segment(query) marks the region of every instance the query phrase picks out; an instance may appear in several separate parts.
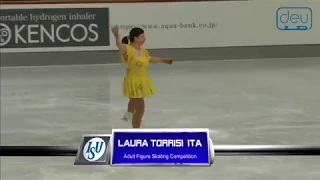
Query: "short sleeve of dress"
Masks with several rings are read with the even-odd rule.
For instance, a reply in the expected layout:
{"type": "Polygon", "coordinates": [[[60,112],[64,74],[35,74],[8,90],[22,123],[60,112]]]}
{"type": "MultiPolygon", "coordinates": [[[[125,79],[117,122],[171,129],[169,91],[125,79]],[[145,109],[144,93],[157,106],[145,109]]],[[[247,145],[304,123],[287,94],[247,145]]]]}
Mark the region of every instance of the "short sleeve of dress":
{"type": "Polygon", "coordinates": [[[150,60],[151,56],[150,57],[149,51],[144,48],[143,47],[143,51],[145,55],[148,59],[149,60],[150,60]]]}
{"type": "Polygon", "coordinates": [[[125,56],[121,56],[123,61],[126,63],[132,59],[133,57],[134,59],[134,52],[133,48],[129,45],[125,45],[126,49],[126,52],[127,58],[123,57],[125,56]]]}

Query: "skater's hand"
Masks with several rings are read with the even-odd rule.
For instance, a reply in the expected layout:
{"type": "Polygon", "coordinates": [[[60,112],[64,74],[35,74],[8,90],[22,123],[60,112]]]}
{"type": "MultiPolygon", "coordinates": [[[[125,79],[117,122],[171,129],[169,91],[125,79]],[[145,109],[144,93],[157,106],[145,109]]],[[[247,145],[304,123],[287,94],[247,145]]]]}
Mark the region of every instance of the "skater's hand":
{"type": "Polygon", "coordinates": [[[116,25],[112,27],[111,30],[114,35],[117,36],[119,35],[119,27],[120,26],[116,25]]]}
{"type": "Polygon", "coordinates": [[[169,58],[165,59],[164,58],[164,63],[167,64],[171,65],[173,63],[173,59],[169,58]]]}

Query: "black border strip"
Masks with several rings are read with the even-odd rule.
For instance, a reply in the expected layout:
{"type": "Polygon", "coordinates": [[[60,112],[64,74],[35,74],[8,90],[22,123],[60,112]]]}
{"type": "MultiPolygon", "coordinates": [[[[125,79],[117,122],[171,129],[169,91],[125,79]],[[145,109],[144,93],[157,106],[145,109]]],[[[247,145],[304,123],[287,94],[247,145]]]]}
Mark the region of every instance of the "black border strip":
{"type": "MultiPolygon", "coordinates": [[[[310,146],[288,145],[214,145],[215,156],[320,156],[320,146],[310,146]]],[[[67,146],[0,146],[0,156],[76,156],[78,148],[67,146]]]]}

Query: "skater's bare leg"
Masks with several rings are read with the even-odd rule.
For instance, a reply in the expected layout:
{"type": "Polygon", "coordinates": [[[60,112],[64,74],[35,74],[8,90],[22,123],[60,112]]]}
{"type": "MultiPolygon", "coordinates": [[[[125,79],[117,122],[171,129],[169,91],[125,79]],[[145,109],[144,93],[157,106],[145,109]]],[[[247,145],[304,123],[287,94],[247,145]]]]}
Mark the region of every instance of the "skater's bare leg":
{"type": "Polygon", "coordinates": [[[141,126],[142,119],[145,111],[145,103],[143,98],[137,98],[135,99],[134,100],[134,106],[135,112],[133,116],[132,125],[133,128],[140,128],[141,126]]]}

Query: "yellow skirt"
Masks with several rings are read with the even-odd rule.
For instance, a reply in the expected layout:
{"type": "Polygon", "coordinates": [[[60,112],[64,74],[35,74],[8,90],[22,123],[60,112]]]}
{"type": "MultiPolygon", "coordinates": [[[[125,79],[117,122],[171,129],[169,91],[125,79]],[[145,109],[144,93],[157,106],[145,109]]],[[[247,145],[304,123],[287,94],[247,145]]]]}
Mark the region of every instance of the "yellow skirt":
{"type": "Polygon", "coordinates": [[[126,75],[123,82],[123,94],[125,97],[132,98],[145,98],[152,95],[156,93],[156,89],[150,77],[146,76],[140,76],[142,77],[131,75],[126,75]]]}

